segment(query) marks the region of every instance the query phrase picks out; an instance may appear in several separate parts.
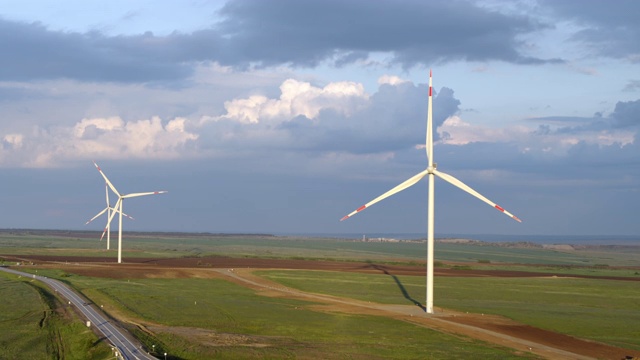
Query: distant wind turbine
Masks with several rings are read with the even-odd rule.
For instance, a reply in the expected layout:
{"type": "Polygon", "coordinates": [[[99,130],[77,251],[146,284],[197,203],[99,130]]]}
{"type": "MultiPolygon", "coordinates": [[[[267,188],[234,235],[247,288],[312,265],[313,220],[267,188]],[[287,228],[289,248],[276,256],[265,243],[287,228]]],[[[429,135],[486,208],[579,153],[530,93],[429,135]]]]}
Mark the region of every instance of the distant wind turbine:
{"type": "Polygon", "coordinates": [[[118,200],[115,205],[114,209],[111,213],[108,220],[108,226],[117,212],[119,215],[119,220],[118,243],[118,263],[122,263],[122,233],[123,199],[129,198],[150,195],[154,195],[158,194],[167,193],[167,191],[159,191],[139,193],[134,193],[122,195],[117,190],[102,171],[98,165],[94,162],[95,167],[100,173],[111,190],[118,196],[118,200]]]}
{"type": "MultiPolygon", "coordinates": [[[[105,232],[107,236],[107,250],[111,249],[110,248],[110,223],[109,219],[111,219],[111,211],[117,211],[117,209],[111,207],[109,197],[108,189],[108,185],[109,184],[105,183],[106,203],[107,207],[101,211],[92,218],[85,223],[85,226],[91,222],[102,215],[102,214],[106,213],[107,219],[108,221],[104,230],[101,236],[100,241],[104,238],[105,232]]],[[[133,220],[135,219],[125,213],[123,215],[133,220]]]]}
{"type": "Polygon", "coordinates": [[[347,215],[340,220],[342,221],[380,201],[415,184],[425,176],[429,175],[428,190],[428,214],[427,237],[428,248],[427,261],[426,299],[425,312],[433,314],[433,273],[434,251],[434,175],[465,191],[519,222],[521,222],[521,220],[498,205],[494,203],[459,180],[452,176],[436,170],[436,165],[433,161],[432,98],[432,73],[430,70],[426,142],[426,152],[428,160],[428,165],[427,169],[419,173],[347,215]]]}

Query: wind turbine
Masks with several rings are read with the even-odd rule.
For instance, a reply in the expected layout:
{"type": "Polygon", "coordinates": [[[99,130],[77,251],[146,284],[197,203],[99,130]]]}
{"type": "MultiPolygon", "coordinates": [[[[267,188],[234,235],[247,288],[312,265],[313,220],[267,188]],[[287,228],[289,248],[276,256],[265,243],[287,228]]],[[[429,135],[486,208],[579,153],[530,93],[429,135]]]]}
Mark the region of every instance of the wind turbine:
{"type": "Polygon", "coordinates": [[[114,211],[111,211],[107,224],[109,225],[116,213],[119,213],[119,219],[118,242],[118,263],[122,263],[122,233],[123,199],[129,198],[166,193],[168,191],[159,191],[138,193],[134,193],[122,195],[117,190],[102,171],[98,165],[93,161],[96,168],[100,173],[111,190],[118,196],[118,200],[114,207],[114,211]]]}
{"type": "MultiPolygon", "coordinates": [[[[107,250],[111,249],[110,248],[110,223],[109,219],[111,218],[111,211],[117,211],[117,209],[111,207],[109,197],[108,188],[108,184],[105,183],[106,203],[107,207],[101,211],[92,218],[85,223],[85,226],[106,212],[108,221],[104,230],[101,236],[100,241],[104,238],[105,232],[107,235],[107,250]]],[[[122,214],[130,219],[134,220],[134,218],[126,214],[122,214]]]]}
{"type": "Polygon", "coordinates": [[[426,147],[426,152],[428,160],[428,165],[426,169],[398,185],[390,190],[345,216],[340,220],[342,221],[380,201],[392,195],[410,187],[415,184],[424,177],[428,175],[428,210],[427,241],[428,245],[427,264],[426,297],[425,312],[433,314],[433,273],[434,251],[434,177],[436,176],[465,191],[519,222],[521,222],[521,220],[498,205],[494,203],[456,178],[440,171],[436,170],[436,165],[433,161],[432,100],[432,73],[430,69],[429,82],[428,113],[427,120],[426,147]]]}

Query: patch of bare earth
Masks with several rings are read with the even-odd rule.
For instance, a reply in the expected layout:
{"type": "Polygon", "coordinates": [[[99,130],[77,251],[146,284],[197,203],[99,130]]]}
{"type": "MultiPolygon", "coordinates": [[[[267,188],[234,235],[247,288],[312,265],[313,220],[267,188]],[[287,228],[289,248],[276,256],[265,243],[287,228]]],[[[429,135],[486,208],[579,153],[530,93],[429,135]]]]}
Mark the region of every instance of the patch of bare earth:
{"type": "Polygon", "coordinates": [[[146,325],[146,329],[153,333],[169,333],[183,337],[204,345],[216,347],[233,346],[262,347],[274,346],[274,337],[267,337],[250,335],[238,334],[221,333],[211,330],[188,327],[170,327],[158,325],[146,325]]]}
{"type": "MultiPolygon", "coordinates": [[[[436,308],[436,315],[426,315],[421,307],[414,305],[385,305],[326,295],[302,292],[271,281],[253,274],[254,269],[297,269],[343,271],[425,276],[424,267],[410,266],[378,265],[369,263],[262,259],[241,259],[218,257],[202,258],[152,259],[128,259],[122,264],[115,264],[112,259],[66,257],[28,256],[26,260],[50,267],[85,276],[115,278],[222,278],[255,290],[263,296],[292,298],[313,301],[320,304],[311,306],[313,310],[385,316],[456,335],[461,335],[511,348],[523,353],[532,353],[551,359],[622,359],[628,356],[640,357],[640,352],[577,338],[525,325],[497,316],[462,313],[436,308]]],[[[155,324],[144,324],[152,332],[169,332],[189,337],[210,345],[268,346],[275,339],[223,333],[202,329],[166,327],[155,324]]],[[[506,271],[487,271],[436,269],[435,276],[442,276],[547,277],[553,274],[506,271]]],[[[618,280],[638,281],[638,278],[610,278],[618,280]]]]}

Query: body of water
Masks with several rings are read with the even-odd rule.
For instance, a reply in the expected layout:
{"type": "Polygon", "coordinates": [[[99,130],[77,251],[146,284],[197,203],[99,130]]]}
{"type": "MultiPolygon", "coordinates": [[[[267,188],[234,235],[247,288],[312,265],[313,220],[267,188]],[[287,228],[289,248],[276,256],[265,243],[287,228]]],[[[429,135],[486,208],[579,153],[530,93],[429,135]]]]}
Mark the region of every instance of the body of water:
{"type": "MultiPolygon", "coordinates": [[[[489,242],[530,242],[540,244],[570,244],[599,245],[640,245],[640,236],[626,235],[515,235],[493,234],[435,234],[436,239],[453,238],[458,238],[475,240],[489,242]]],[[[276,234],[276,235],[289,236],[322,237],[330,238],[361,239],[364,235],[368,238],[390,238],[404,240],[426,239],[426,233],[366,233],[362,234],[352,233],[288,233],[276,234]]]]}

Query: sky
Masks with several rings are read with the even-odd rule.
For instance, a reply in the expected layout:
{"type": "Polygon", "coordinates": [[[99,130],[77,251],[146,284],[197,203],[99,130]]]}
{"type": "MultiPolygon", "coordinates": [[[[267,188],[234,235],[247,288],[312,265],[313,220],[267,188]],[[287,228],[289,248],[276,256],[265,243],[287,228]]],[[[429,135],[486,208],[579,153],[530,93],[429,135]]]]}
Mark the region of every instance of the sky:
{"type": "Polygon", "coordinates": [[[0,0],[0,228],[103,230],[107,217],[84,223],[105,207],[105,183],[92,162],[96,162],[121,194],[161,190],[169,193],[124,200],[124,211],[136,220],[125,219],[124,231],[152,231],[361,234],[426,232],[427,180],[421,182],[340,223],[343,216],[426,168],[425,142],[429,71],[433,70],[434,160],[439,170],[451,174],[523,220],[518,223],[448,183],[435,179],[435,234],[570,235],[640,235],[640,145],[638,141],[640,123],[640,2],[633,0],[458,0],[450,1],[332,0],[158,1],[154,0],[62,1],[51,7],[34,0],[0,0]]]}

